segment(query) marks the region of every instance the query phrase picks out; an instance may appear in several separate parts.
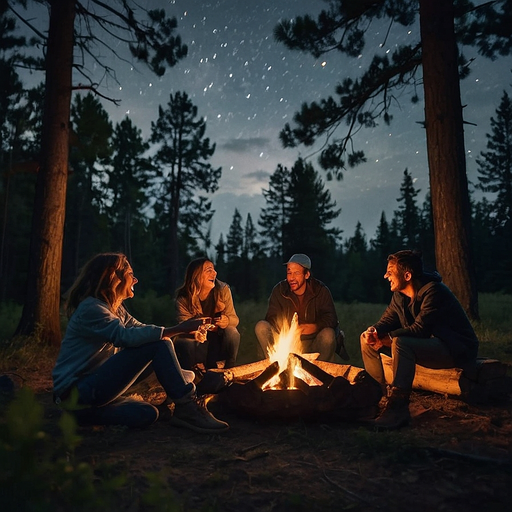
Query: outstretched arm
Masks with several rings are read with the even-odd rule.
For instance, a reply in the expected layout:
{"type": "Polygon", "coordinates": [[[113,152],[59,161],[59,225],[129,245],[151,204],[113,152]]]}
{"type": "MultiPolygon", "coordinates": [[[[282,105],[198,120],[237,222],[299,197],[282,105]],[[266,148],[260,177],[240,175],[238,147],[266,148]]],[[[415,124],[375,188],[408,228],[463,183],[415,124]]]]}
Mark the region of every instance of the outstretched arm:
{"type": "Polygon", "coordinates": [[[199,326],[203,324],[203,319],[189,319],[171,327],[165,327],[163,331],[163,337],[170,338],[179,334],[195,332],[199,327],[199,326]]]}

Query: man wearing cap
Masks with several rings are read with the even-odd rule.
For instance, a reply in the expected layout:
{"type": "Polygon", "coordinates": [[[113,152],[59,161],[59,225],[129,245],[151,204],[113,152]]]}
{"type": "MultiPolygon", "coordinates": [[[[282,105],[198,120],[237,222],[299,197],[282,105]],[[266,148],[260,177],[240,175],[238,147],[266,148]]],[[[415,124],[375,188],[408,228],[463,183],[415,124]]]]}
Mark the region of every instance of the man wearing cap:
{"type": "Polygon", "coordinates": [[[335,351],[344,359],[350,359],[344,347],[344,335],[340,328],[331,293],[325,284],[311,276],[311,260],[306,254],[294,254],[285,265],[287,270],[286,279],[278,283],[272,290],[265,319],[258,322],[255,327],[255,332],[264,357],[268,357],[268,349],[274,342],[274,337],[278,335],[284,323],[290,324],[295,313],[298,315],[298,322],[301,333],[300,339],[303,353],[319,352],[318,360],[329,361],[334,361],[335,351]]]}

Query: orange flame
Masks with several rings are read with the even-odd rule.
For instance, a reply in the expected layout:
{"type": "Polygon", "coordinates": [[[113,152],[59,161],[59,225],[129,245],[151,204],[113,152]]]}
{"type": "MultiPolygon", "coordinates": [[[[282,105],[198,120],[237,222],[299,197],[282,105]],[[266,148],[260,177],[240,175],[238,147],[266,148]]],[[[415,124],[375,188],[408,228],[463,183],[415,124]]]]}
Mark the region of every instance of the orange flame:
{"type": "Polygon", "coordinates": [[[300,332],[297,313],[294,313],[292,320],[290,324],[284,321],[280,333],[274,339],[274,344],[268,347],[268,355],[271,363],[278,361],[280,371],[286,370],[288,362],[288,357],[290,353],[301,353],[300,332]]]}
{"type": "Polygon", "coordinates": [[[302,354],[302,347],[300,341],[300,330],[298,322],[298,316],[295,312],[290,324],[284,320],[280,333],[274,337],[274,344],[268,347],[268,355],[271,363],[278,362],[279,368],[279,373],[265,383],[263,389],[276,389],[281,383],[281,373],[288,369],[288,377],[287,388],[291,389],[295,388],[295,377],[302,379],[310,385],[321,385],[321,383],[302,368],[299,362],[296,361],[297,358],[290,358],[290,354],[302,354]]]}

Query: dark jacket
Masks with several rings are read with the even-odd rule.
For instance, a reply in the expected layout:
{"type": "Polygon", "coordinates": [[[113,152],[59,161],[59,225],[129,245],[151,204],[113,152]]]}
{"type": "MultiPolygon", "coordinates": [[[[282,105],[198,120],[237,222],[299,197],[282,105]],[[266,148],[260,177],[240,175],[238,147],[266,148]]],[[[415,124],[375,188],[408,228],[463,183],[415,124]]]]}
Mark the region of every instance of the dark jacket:
{"type": "MultiPolygon", "coordinates": [[[[325,327],[330,327],[335,329],[338,324],[338,320],[333,300],[330,292],[326,285],[311,276],[307,281],[306,290],[304,296],[304,302],[305,306],[303,315],[299,315],[299,324],[309,323],[313,323],[317,324],[318,332],[325,327]]],[[[287,280],[283,280],[276,285],[273,290],[269,299],[268,310],[265,318],[278,333],[279,333],[284,319],[290,324],[294,313],[299,311],[298,302],[298,298],[291,290],[287,280]]]]}
{"type": "Polygon", "coordinates": [[[389,333],[392,337],[407,336],[422,338],[436,337],[446,344],[452,356],[457,364],[471,363],[477,356],[479,342],[471,324],[460,303],[448,287],[441,282],[441,277],[437,272],[432,274],[425,274],[420,281],[420,287],[412,303],[410,298],[399,292],[394,292],[391,302],[375,327],[379,336],[389,333]]]}

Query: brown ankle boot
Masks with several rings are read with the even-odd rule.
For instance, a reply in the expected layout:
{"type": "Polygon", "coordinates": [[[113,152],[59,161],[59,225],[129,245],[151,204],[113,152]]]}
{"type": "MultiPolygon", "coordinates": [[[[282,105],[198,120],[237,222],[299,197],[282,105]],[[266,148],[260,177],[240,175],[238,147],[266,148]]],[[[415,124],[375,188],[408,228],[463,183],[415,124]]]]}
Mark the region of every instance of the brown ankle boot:
{"type": "Polygon", "coordinates": [[[225,422],[216,418],[206,407],[206,405],[201,403],[194,397],[193,399],[176,401],[173,415],[169,423],[174,426],[188,428],[197,432],[210,434],[222,432],[229,429],[229,425],[225,422]]]}
{"type": "Polygon", "coordinates": [[[377,419],[373,423],[378,430],[391,430],[398,429],[408,424],[410,420],[409,403],[409,399],[410,393],[404,391],[399,388],[392,387],[389,396],[383,410],[377,419]]]}

